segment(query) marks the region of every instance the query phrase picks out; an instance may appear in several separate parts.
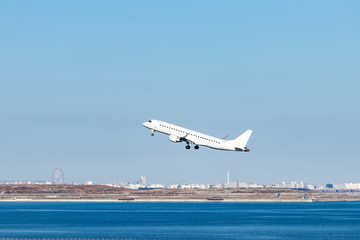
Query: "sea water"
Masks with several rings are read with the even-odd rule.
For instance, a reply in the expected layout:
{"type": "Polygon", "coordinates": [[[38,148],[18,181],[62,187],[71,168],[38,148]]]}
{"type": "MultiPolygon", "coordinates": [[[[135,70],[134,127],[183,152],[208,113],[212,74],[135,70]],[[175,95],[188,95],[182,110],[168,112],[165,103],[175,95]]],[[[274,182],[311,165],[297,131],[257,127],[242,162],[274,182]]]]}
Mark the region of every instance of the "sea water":
{"type": "Polygon", "coordinates": [[[11,203],[0,203],[0,239],[14,238],[21,239],[137,239],[173,239],[177,240],[198,239],[360,239],[360,203],[119,203],[25,203],[13,202],[11,203]]]}

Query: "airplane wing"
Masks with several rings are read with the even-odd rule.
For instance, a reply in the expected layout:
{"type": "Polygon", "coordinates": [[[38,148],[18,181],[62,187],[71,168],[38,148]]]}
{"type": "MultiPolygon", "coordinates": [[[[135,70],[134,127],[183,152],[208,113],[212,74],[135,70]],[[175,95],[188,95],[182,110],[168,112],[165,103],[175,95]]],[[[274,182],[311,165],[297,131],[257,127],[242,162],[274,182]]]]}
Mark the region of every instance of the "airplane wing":
{"type": "Polygon", "coordinates": [[[201,144],[198,140],[198,139],[188,134],[184,135],[186,136],[180,138],[181,142],[182,141],[196,145],[200,145],[201,144]]]}
{"type": "Polygon", "coordinates": [[[227,135],[221,138],[221,139],[226,140],[230,135],[228,133],[227,135]]]}
{"type": "Polygon", "coordinates": [[[187,134],[182,137],[180,137],[180,140],[186,142],[191,142],[188,138],[189,134],[187,134]]]}

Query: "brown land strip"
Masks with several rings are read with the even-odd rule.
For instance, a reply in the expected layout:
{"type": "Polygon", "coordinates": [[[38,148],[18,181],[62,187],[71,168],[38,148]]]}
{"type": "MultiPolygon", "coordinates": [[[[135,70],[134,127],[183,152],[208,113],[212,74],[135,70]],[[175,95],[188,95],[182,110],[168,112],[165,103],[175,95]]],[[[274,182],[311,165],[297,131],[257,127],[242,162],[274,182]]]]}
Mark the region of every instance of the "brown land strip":
{"type": "Polygon", "coordinates": [[[11,201],[66,202],[332,202],[355,201],[360,201],[360,192],[328,192],[288,189],[163,189],[141,190],[133,190],[101,185],[55,185],[29,184],[4,184],[0,186],[0,201],[11,201]]]}

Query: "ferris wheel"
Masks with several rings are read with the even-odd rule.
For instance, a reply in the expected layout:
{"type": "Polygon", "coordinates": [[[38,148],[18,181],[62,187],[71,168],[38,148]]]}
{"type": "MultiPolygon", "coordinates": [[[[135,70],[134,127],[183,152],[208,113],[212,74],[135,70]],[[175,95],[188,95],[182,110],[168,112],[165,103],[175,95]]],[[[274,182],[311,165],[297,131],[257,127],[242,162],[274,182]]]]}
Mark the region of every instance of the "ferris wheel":
{"type": "Polygon", "coordinates": [[[56,168],[53,173],[52,178],[52,183],[55,184],[64,184],[64,176],[63,172],[61,168],[56,168]]]}

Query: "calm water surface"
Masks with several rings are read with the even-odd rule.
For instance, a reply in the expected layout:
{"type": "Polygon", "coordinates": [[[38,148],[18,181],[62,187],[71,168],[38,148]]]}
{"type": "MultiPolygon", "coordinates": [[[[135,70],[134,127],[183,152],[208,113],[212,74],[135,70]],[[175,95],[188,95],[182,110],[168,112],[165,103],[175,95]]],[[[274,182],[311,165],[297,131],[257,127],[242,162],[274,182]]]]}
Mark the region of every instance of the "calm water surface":
{"type": "Polygon", "coordinates": [[[275,239],[360,239],[360,203],[0,203],[0,237],[5,238],[81,238],[146,239],[275,239]]]}

